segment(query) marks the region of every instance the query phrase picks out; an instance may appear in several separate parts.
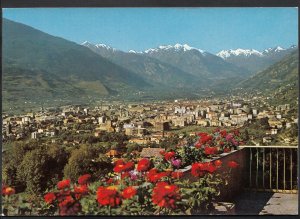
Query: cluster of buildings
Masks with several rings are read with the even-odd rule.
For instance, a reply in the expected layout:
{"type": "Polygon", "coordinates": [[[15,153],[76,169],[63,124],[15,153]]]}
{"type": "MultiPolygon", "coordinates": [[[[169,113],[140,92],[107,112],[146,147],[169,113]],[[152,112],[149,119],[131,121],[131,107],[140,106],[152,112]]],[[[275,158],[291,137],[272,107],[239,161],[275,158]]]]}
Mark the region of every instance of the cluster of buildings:
{"type": "Polygon", "coordinates": [[[81,106],[68,106],[57,108],[52,108],[42,109],[38,112],[17,116],[2,115],[3,124],[2,131],[3,141],[12,140],[21,140],[27,138],[37,139],[44,137],[54,137],[67,130],[71,130],[78,134],[87,133],[99,137],[105,132],[114,132],[123,133],[129,137],[129,143],[146,144],[153,142],[158,143],[163,139],[173,135],[172,129],[181,129],[187,126],[218,127],[241,127],[246,123],[251,123],[254,119],[268,118],[268,122],[271,129],[266,131],[266,139],[263,140],[268,142],[269,137],[277,134],[280,129],[291,127],[291,123],[297,123],[298,118],[288,117],[289,105],[281,105],[274,107],[270,106],[264,109],[250,100],[234,100],[228,101],[224,100],[196,101],[164,101],[151,103],[127,104],[119,102],[104,103],[100,106],[93,109],[81,106]]]}

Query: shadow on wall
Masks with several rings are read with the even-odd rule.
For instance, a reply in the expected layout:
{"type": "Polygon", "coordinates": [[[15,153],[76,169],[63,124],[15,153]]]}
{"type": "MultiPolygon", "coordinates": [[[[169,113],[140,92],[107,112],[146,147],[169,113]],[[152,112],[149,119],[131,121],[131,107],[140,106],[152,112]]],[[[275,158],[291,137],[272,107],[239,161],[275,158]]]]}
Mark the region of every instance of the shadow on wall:
{"type": "Polygon", "coordinates": [[[267,204],[268,201],[270,200],[274,193],[268,192],[262,192],[246,191],[236,196],[234,203],[235,203],[235,214],[240,215],[259,215],[259,214],[264,208],[267,204]]]}

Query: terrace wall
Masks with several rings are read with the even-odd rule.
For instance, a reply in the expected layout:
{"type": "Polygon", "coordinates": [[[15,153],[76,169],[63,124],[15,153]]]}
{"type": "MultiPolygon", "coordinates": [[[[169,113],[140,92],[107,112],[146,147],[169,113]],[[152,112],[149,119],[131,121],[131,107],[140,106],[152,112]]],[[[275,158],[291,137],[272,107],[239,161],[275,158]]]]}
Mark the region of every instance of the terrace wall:
{"type": "MultiPolygon", "coordinates": [[[[222,154],[219,158],[212,159],[206,161],[210,161],[221,160],[223,164],[222,165],[216,172],[217,173],[221,174],[221,175],[229,171],[230,171],[230,169],[227,164],[230,161],[234,161],[238,163],[239,164],[238,168],[232,169],[231,168],[230,176],[227,181],[228,181],[228,185],[221,185],[220,189],[221,193],[219,197],[218,195],[217,201],[231,201],[234,197],[235,196],[241,192],[245,186],[246,182],[246,170],[247,166],[246,159],[246,153],[247,151],[243,149],[239,149],[231,152],[222,154]]],[[[198,179],[191,175],[191,166],[189,166],[185,168],[180,171],[184,172],[183,179],[196,180],[198,179]]]]}

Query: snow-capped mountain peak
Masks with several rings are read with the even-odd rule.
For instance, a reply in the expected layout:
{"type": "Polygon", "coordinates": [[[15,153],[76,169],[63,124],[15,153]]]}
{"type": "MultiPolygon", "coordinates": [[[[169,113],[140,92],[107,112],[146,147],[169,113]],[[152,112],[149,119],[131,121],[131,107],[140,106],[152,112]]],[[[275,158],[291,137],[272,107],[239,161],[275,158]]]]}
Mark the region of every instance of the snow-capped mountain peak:
{"type": "Polygon", "coordinates": [[[84,41],[81,45],[92,48],[99,48],[97,49],[103,48],[107,50],[117,51],[118,50],[105,44],[93,44],[87,41],[84,41]]]}
{"type": "Polygon", "coordinates": [[[224,59],[226,59],[230,57],[231,56],[245,56],[247,57],[253,55],[259,56],[263,56],[264,55],[260,52],[254,49],[239,49],[241,48],[235,50],[229,49],[231,50],[223,50],[216,54],[218,56],[224,59]]]}
{"type": "Polygon", "coordinates": [[[81,45],[86,46],[93,45],[93,44],[87,41],[83,41],[85,42],[81,43],[81,45]]]}
{"type": "Polygon", "coordinates": [[[286,49],[279,46],[277,46],[277,47],[265,49],[263,52],[264,55],[266,55],[270,53],[275,53],[280,52],[286,50],[286,49]]]}
{"type": "Polygon", "coordinates": [[[171,45],[162,45],[156,48],[151,48],[144,51],[144,53],[150,54],[153,53],[163,50],[167,50],[182,51],[187,52],[185,51],[196,50],[200,52],[200,53],[204,53],[206,52],[202,50],[194,47],[192,47],[187,44],[183,44],[183,45],[178,43],[173,46],[171,45]]]}
{"type": "Polygon", "coordinates": [[[140,52],[133,50],[129,50],[128,53],[138,54],[142,54],[142,52],[140,52]]]}
{"type": "Polygon", "coordinates": [[[128,53],[138,53],[134,50],[129,50],[128,53]]]}
{"type": "Polygon", "coordinates": [[[253,49],[238,49],[232,50],[234,49],[227,50],[223,50],[216,54],[218,56],[222,58],[223,59],[227,59],[231,57],[248,57],[252,56],[263,57],[272,56],[278,53],[281,53],[287,51],[285,50],[293,49],[297,47],[297,46],[292,45],[294,46],[292,46],[288,48],[287,49],[280,46],[272,47],[260,51],[253,49]]]}
{"type": "Polygon", "coordinates": [[[279,46],[278,45],[275,49],[275,52],[285,50],[285,49],[279,46]]]}
{"type": "Polygon", "coordinates": [[[96,44],[95,47],[98,48],[104,48],[108,50],[112,50],[114,51],[118,50],[105,44],[96,44]]]}

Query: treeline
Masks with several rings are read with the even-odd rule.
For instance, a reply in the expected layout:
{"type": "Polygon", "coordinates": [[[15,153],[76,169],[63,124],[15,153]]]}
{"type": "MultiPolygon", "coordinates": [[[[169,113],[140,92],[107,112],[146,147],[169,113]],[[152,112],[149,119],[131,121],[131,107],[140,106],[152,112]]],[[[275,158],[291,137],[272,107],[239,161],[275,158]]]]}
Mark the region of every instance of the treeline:
{"type": "Polygon", "coordinates": [[[86,139],[81,139],[84,143],[74,146],[68,146],[57,143],[52,143],[38,140],[16,141],[12,143],[10,148],[4,152],[3,156],[2,171],[2,178],[4,183],[12,186],[16,188],[17,192],[25,192],[33,194],[40,194],[54,186],[56,182],[64,178],[69,178],[75,181],[80,175],[88,173],[91,174],[94,178],[98,178],[110,171],[112,167],[112,160],[104,154],[111,149],[120,149],[127,137],[120,135],[114,135],[108,133],[99,138],[91,136],[86,136],[86,139]]]}

